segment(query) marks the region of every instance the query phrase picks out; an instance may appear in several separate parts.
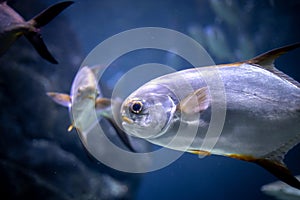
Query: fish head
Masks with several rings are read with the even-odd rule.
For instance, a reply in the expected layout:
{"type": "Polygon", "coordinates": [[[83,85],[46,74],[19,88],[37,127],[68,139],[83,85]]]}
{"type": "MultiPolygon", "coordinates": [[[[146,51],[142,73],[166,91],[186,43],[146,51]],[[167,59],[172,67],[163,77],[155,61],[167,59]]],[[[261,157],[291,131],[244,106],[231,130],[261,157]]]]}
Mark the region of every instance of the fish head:
{"type": "Polygon", "coordinates": [[[169,127],[173,117],[176,110],[176,106],[171,96],[164,92],[159,91],[158,86],[151,86],[149,87],[142,87],[130,95],[123,103],[121,107],[122,126],[127,134],[137,137],[146,139],[150,139],[158,137],[162,135],[165,131],[169,127]]]}

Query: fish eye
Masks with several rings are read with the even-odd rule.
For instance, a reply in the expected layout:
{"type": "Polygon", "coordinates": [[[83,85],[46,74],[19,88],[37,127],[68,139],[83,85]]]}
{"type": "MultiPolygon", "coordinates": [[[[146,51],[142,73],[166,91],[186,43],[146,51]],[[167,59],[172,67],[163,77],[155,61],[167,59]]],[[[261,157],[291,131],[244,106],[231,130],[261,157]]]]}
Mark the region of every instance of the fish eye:
{"type": "Polygon", "coordinates": [[[135,101],[133,101],[130,107],[131,112],[136,113],[134,114],[138,114],[142,111],[143,107],[143,103],[141,101],[137,100],[135,101]]]}

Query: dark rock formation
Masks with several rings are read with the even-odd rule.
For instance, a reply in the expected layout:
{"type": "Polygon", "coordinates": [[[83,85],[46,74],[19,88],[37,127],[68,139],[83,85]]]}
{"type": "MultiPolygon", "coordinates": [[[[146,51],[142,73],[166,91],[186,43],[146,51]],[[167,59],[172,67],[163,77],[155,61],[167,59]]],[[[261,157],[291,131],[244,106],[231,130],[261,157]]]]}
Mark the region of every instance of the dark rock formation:
{"type": "MultiPolygon", "coordinates": [[[[76,36],[68,25],[68,20],[62,14],[41,30],[45,42],[55,58],[59,61],[59,65],[53,65],[42,59],[26,39],[21,38],[13,44],[6,54],[0,57],[0,130],[1,134],[0,147],[0,187],[1,199],[130,199],[138,180],[138,176],[116,172],[96,162],[87,155],[75,131],[67,134],[67,127],[70,122],[67,110],[56,105],[45,95],[47,91],[60,91],[68,93],[74,76],[79,67],[82,57],[79,44],[76,40],[76,36]]],[[[41,1],[33,0],[25,1],[10,1],[11,6],[23,15],[25,19],[29,19],[48,6],[41,1]]]]}

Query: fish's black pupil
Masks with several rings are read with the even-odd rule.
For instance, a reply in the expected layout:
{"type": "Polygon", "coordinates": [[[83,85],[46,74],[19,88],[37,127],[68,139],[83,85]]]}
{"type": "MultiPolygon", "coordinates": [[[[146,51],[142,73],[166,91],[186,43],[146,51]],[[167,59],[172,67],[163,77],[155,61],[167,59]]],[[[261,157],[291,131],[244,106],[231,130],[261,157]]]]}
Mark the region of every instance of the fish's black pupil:
{"type": "Polygon", "coordinates": [[[133,103],[132,109],[133,107],[133,111],[137,112],[140,111],[141,107],[141,104],[139,103],[135,103],[134,105],[133,103]]]}
{"type": "Polygon", "coordinates": [[[140,113],[142,109],[142,103],[138,101],[139,102],[134,102],[131,107],[132,112],[136,113],[140,113]]]}

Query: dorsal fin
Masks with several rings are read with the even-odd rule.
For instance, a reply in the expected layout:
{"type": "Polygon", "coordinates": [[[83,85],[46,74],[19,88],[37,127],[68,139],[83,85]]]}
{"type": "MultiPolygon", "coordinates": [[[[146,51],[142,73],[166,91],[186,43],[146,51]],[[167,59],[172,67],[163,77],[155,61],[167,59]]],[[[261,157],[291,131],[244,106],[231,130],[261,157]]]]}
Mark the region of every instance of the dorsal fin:
{"type": "Polygon", "coordinates": [[[99,77],[103,71],[104,69],[105,71],[105,67],[102,65],[95,65],[90,67],[89,67],[92,71],[94,73],[95,77],[99,77]]]}
{"type": "Polygon", "coordinates": [[[253,64],[257,64],[264,68],[269,69],[273,67],[274,67],[274,60],[280,56],[292,50],[300,47],[300,43],[294,43],[296,44],[289,45],[279,48],[277,48],[262,54],[255,57],[251,59],[246,61],[246,63],[253,64]]]}
{"type": "Polygon", "coordinates": [[[257,65],[262,68],[267,70],[275,74],[279,77],[295,85],[300,88],[300,83],[295,80],[282,72],[275,68],[274,63],[275,59],[276,59],[280,56],[292,50],[300,47],[300,43],[294,43],[296,44],[289,45],[269,51],[253,58],[249,60],[245,61],[245,63],[257,65]]]}
{"type": "Polygon", "coordinates": [[[269,71],[276,75],[282,79],[286,80],[291,83],[295,85],[299,88],[300,88],[300,83],[292,78],[292,77],[289,76],[277,69],[278,68],[272,67],[274,68],[267,71],[269,71]]]}

